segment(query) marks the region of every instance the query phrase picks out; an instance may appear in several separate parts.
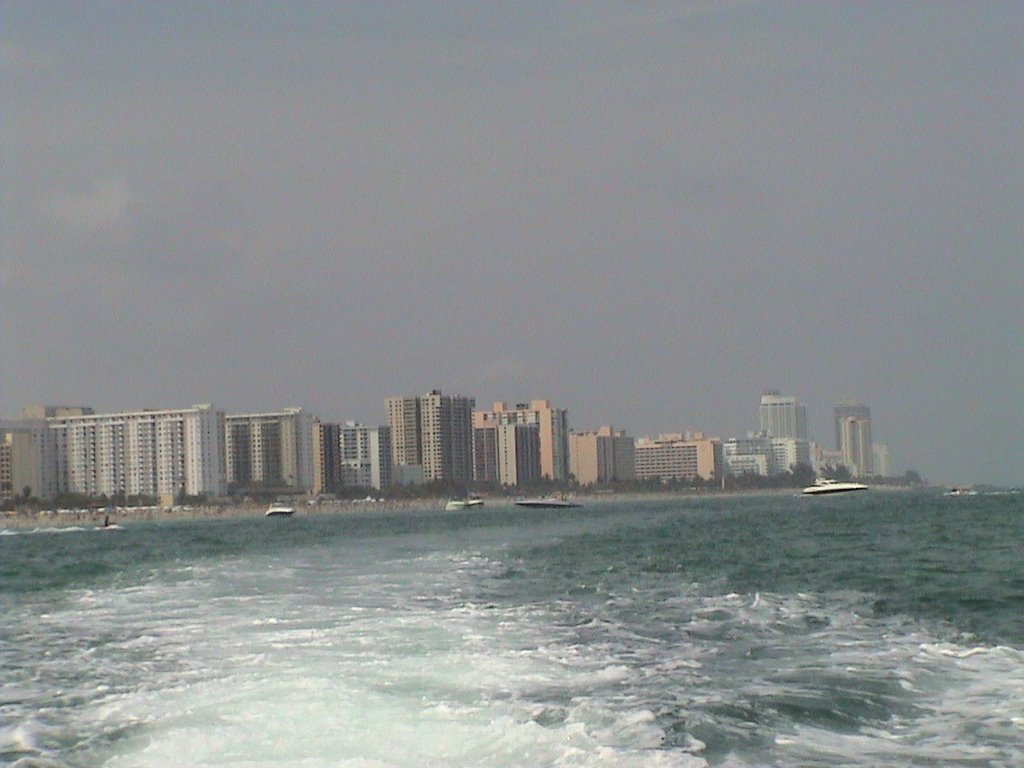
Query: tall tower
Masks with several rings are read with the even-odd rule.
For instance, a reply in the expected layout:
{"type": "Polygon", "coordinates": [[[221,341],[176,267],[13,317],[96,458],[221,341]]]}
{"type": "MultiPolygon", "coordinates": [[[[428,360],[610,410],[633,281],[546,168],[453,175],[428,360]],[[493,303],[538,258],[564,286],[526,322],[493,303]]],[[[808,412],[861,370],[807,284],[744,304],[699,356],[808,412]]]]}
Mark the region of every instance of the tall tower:
{"type": "Polygon", "coordinates": [[[842,461],[856,477],[870,476],[874,474],[870,408],[864,404],[850,400],[845,400],[834,407],[837,448],[842,454],[842,461]]]}
{"type": "Polygon", "coordinates": [[[788,438],[800,440],[807,440],[807,411],[805,406],[797,402],[796,397],[780,396],[778,391],[769,390],[761,397],[760,406],[760,431],[773,438],[788,438]]]}
{"type": "MultiPolygon", "coordinates": [[[[506,402],[496,402],[490,411],[476,411],[473,415],[474,429],[495,429],[499,426],[515,424],[522,425],[535,425],[539,430],[540,476],[555,480],[566,480],[569,474],[569,451],[567,410],[553,408],[548,400],[533,400],[525,403],[517,403],[511,409],[506,402]]],[[[486,455],[481,458],[481,471],[486,472],[477,479],[489,477],[485,468],[489,459],[486,455]]],[[[480,447],[486,452],[489,446],[486,442],[480,447]]]]}
{"type": "Polygon", "coordinates": [[[848,398],[837,404],[834,408],[835,436],[836,442],[836,450],[842,451],[842,421],[847,418],[854,418],[868,421],[869,425],[871,418],[868,406],[848,398]]]}
{"type": "Polygon", "coordinates": [[[394,397],[386,401],[395,471],[401,475],[403,466],[422,468],[422,480],[427,482],[440,480],[469,483],[473,478],[473,439],[472,416],[475,400],[471,397],[443,395],[439,389],[419,397],[394,397]]]}
{"type": "Polygon", "coordinates": [[[387,421],[391,431],[391,446],[393,463],[397,465],[421,466],[423,462],[421,447],[420,426],[420,403],[417,397],[391,397],[386,400],[387,421]]]}

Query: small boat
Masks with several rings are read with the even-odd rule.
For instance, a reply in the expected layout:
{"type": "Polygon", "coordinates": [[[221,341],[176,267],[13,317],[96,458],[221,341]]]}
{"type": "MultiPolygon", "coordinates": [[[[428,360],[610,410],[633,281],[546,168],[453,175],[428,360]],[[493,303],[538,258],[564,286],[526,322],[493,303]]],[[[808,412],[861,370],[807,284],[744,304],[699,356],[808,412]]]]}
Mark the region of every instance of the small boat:
{"type": "Polygon", "coordinates": [[[295,507],[286,501],[278,500],[271,505],[265,513],[265,517],[291,517],[295,512],[295,507]]]}
{"type": "Polygon", "coordinates": [[[581,507],[581,504],[561,498],[544,497],[542,498],[520,499],[514,501],[514,505],[531,508],[554,509],[563,508],[574,508],[581,507]]]}
{"type": "Polygon", "coordinates": [[[814,485],[806,487],[801,492],[806,495],[821,495],[841,493],[864,490],[867,490],[868,486],[859,483],[839,481],[832,479],[823,478],[816,481],[814,485]]]}
{"type": "Polygon", "coordinates": [[[469,497],[464,499],[452,499],[447,502],[445,506],[445,511],[455,511],[484,505],[483,499],[476,497],[469,497]]]}
{"type": "Polygon", "coordinates": [[[954,487],[944,494],[948,496],[973,496],[978,494],[978,491],[972,488],[962,487],[954,487]]]}

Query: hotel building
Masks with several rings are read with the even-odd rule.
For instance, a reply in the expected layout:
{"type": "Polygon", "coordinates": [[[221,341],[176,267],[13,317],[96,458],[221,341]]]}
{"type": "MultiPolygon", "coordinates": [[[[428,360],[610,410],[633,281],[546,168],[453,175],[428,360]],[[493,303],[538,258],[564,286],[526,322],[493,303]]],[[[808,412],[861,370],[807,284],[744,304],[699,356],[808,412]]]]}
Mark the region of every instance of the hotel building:
{"type": "Polygon", "coordinates": [[[314,488],[314,432],[312,415],[300,408],[287,408],[279,412],[227,416],[225,430],[227,481],[232,488],[246,488],[252,486],[286,489],[298,493],[312,492],[314,488]]]}
{"type": "Polygon", "coordinates": [[[681,480],[691,481],[698,477],[704,480],[712,480],[721,477],[722,464],[721,441],[706,438],[702,433],[687,434],[674,433],[661,435],[655,439],[644,437],[637,440],[635,446],[635,473],[637,479],[681,480]]]}
{"type": "Polygon", "coordinates": [[[385,426],[372,427],[360,425],[351,421],[344,424],[319,424],[318,451],[319,457],[317,491],[335,493],[345,487],[373,488],[378,489],[391,484],[392,451],[389,428],[385,426]]]}
{"type": "Polygon", "coordinates": [[[218,496],[225,494],[224,414],[208,405],[197,405],[183,410],[155,410],[109,414],[60,415],[46,418],[47,428],[53,436],[56,493],[80,493],[92,496],[143,495],[171,498],[179,494],[218,496]]]}
{"type": "MultiPolygon", "coordinates": [[[[535,482],[541,478],[541,444],[539,424],[497,423],[474,427],[474,479],[478,482],[498,483],[502,485],[513,486],[535,482]]],[[[473,420],[478,423],[480,414],[476,412],[473,420]]]]}
{"type": "Polygon", "coordinates": [[[840,420],[840,449],[842,453],[843,463],[855,477],[866,477],[874,474],[874,468],[870,418],[860,418],[848,415],[840,420]]]}
{"type": "Polygon", "coordinates": [[[874,475],[874,464],[871,429],[871,416],[869,407],[862,403],[849,399],[845,399],[834,407],[836,449],[842,453],[842,464],[846,466],[855,478],[874,475]]]}
{"type": "Polygon", "coordinates": [[[761,397],[759,410],[760,422],[760,431],[772,437],[808,440],[807,423],[807,411],[805,406],[797,402],[796,397],[782,396],[776,391],[768,391],[761,397]]]}
{"type": "Polygon", "coordinates": [[[635,479],[635,440],[621,431],[616,431],[610,426],[604,426],[595,432],[573,433],[569,435],[570,459],[570,470],[579,484],[584,485],[635,479]]]}
{"type": "Polygon", "coordinates": [[[548,400],[532,400],[526,403],[517,403],[512,409],[504,402],[495,402],[490,411],[475,411],[473,415],[473,425],[475,430],[495,427],[501,425],[535,425],[538,429],[540,472],[541,477],[553,480],[564,480],[568,478],[569,472],[568,418],[566,409],[553,408],[548,400]]]}
{"type": "Polygon", "coordinates": [[[44,500],[57,496],[56,462],[56,445],[54,436],[49,430],[45,419],[19,419],[0,423],[0,501],[23,495],[28,488],[28,495],[44,500]]]}
{"type": "Polygon", "coordinates": [[[744,438],[731,438],[724,441],[722,447],[724,468],[727,474],[736,475],[751,473],[763,476],[770,476],[790,471],[797,465],[811,466],[811,456],[810,443],[806,440],[790,438],[774,438],[762,433],[752,433],[744,438]]]}
{"type": "Polygon", "coordinates": [[[514,485],[531,482],[542,478],[564,480],[569,476],[569,456],[567,410],[552,408],[548,400],[533,400],[526,403],[518,403],[511,409],[506,402],[495,402],[490,411],[475,411],[473,415],[474,437],[474,475],[476,480],[483,482],[498,482],[505,485],[514,485]]]}
{"type": "Polygon", "coordinates": [[[475,399],[463,396],[446,396],[438,389],[419,397],[394,397],[386,399],[386,409],[391,432],[392,470],[396,482],[423,481],[446,481],[468,483],[473,480],[473,428],[472,415],[475,399]]]}

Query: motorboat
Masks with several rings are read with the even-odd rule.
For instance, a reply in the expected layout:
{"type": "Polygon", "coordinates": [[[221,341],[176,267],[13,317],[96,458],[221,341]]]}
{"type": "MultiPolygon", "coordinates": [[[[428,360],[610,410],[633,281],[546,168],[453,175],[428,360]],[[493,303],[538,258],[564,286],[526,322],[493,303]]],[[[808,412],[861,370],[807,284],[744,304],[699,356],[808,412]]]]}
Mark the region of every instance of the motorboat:
{"type": "Polygon", "coordinates": [[[852,482],[840,481],[832,479],[822,478],[817,480],[814,485],[803,488],[802,493],[806,495],[822,495],[851,492],[856,491],[867,490],[868,486],[863,484],[852,482]]]}
{"type": "Polygon", "coordinates": [[[954,487],[944,494],[947,496],[973,496],[978,494],[978,491],[972,488],[962,487],[954,487]]]}
{"type": "Polygon", "coordinates": [[[514,504],[522,507],[548,509],[571,508],[581,507],[581,504],[566,499],[549,497],[533,498],[515,500],[514,504]]]}
{"type": "Polygon", "coordinates": [[[273,503],[265,513],[265,517],[291,517],[295,512],[295,507],[286,501],[278,500],[273,503]]]}
{"type": "Polygon", "coordinates": [[[452,499],[447,502],[445,506],[445,511],[455,511],[484,505],[484,500],[477,497],[470,497],[463,499],[452,499]]]}

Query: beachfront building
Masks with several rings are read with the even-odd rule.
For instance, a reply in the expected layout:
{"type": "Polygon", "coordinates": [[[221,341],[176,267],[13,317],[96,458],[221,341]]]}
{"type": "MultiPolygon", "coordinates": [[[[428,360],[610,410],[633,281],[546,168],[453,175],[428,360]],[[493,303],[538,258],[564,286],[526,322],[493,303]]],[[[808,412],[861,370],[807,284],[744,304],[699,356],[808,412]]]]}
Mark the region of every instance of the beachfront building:
{"type": "MultiPolygon", "coordinates": [[[[487,420],[483,426],[474,426],[474,481],[512,486],[534,482],[541,478],[541,432],[538,424],[502,423],[487,420]]],[[[474,423],[481,423],[480,412],[475,412],[474,423]]]]}
{"type": "Polygon", "coordinates": [[[386,400],[386,411],[391,432],[392,476],[395,483],[443,481],[469,483],[473,478],[473,429],[472,414],[476,402],[472,397],[443,395],[441,390],[434,390],[420,397],[391,397],[386,400]]]}
{"type": "Polygon", "coordinates": [[[642,480],[658,479],[662,481],[681,480],[692,481],[697,478],[707,481],[721,478],[722,464],[721,441],[708,438],[701,432],[683,434],[679,433],[663,434],[654,439],[647,437],[639,438],[635,445],[635,478],[642,480]]]}
{"type": "Polygon", "coordinates": [[[893,477],[891,453],[887,445],[879,443],[872,443],[873,459],[873,466],[874,474],[881,477],[893,477]]]}
{"type": "Polygon", "coordinates": [[[225,428],[226,472],[228,485],[235,490],[252,488],[275,489],[296,493],[311,493],[314,489],[314,421],[312,415],[301,408],[286,408],[278,412],[227,416],[225,428]]]}
{"type": "Polygon", "coordinates": [[[836,449],[842,453],[842,462],[856,478],[874,474],[874,463],[872,443],[870,408],[865,404],[846,398],[834,407],[834,414],[836,449]]]}
{"type": "Polygon", "coordinates": [[[54,436],[47,427],[46,419],[24,419],[0,422],[0,500],[7,501],[17,496],[50,499],[57,495],[56,461],[54,436]]]}
{"type": "Polygon", "coordinates": [[[790,438],[780,438],[772,437],[771,441],[773,474],[779,474],[794,470],[799,466],[808,467],[812,466],[810,442],[805,440],[790,438]]]}
{"type": "Polygon", "coordinates": [[[571,473],[579,484],[586,485],[635,479],[635,440],[610,426],[604,426],[596,431],[570,434],[569,439],[571,473]]]}
{"type": "Polygon", "coordinates": [[[44,421],[52,435],[55,464],[56,493],[78,493],[94,496],[154,496],[165,500],[183,494],[194,496],[219,496],[225,493],[224,413],[208,405],[195,405],[190,408],[177,410],[149,410],[109,414],[64,415],[48,417],[44,421]]]}
{"type": "MultiPolygon", "coordinates": [[[[552,480],[566,480],[569,475],[568,415],[565,409],[553,408],[548,400],[538,399],[509,406],[506,402],[495,402],[490,411],[479,410],[473,412],[473,425],[476,435],[480,429],[490,429],[504,425],[531,425],[536,427],[539,450],[539,472],[541,477],[552,480]]],[[[527,473],[532,474],[532,469],[527,473]]]]}
{"type": "Polygon", "coordinates": [[[807,410],[805,406],[799,403],[795,397],[780,395],[778,391],[770,390],[761,397],[759,409],[760,425],[760,431],[769,436],[777,438],[789,438],[806,441],[808,437],[807,424],[807,410]]]}
{"type": "Polygon", "coordinates": [[[372,488],[379,489],[391,483],[391,471],[392,451],[390,437],[390,429],[386,426],[365,426],[349,421],[342,424],[318,424],[317,452],[319,459],[317,463],[317,492],[336,493],[346,487],[372,488]]]}
{"type": "Polygon", "coordinates": [[[766,477],[772,474],[773,465],[773,453],[770,438],[760,433],[750,433],[744,438],[728,438],[723,443],[723,466],[726,474],[731,475],[754,474],[766,477]]]}
{"type": "Polygon", "coordinates": [[[732,475],[751,473],[767,477],[792,471],[799,466],[812,466],[811,447],[809,441],[792,438],[775,438],[760,432],[750,433],[744,438],[730,438],[723,442],[723,462],[726,473],[732,475]]]}
{"type": "Polygon", "coordinates": [[[843,463],[850,471],[854,477],[866,477],[874,474],[874,465],[870,418],[860,418],[848,415],[840,420],[840,449],[842,453],[843,463]]]}

